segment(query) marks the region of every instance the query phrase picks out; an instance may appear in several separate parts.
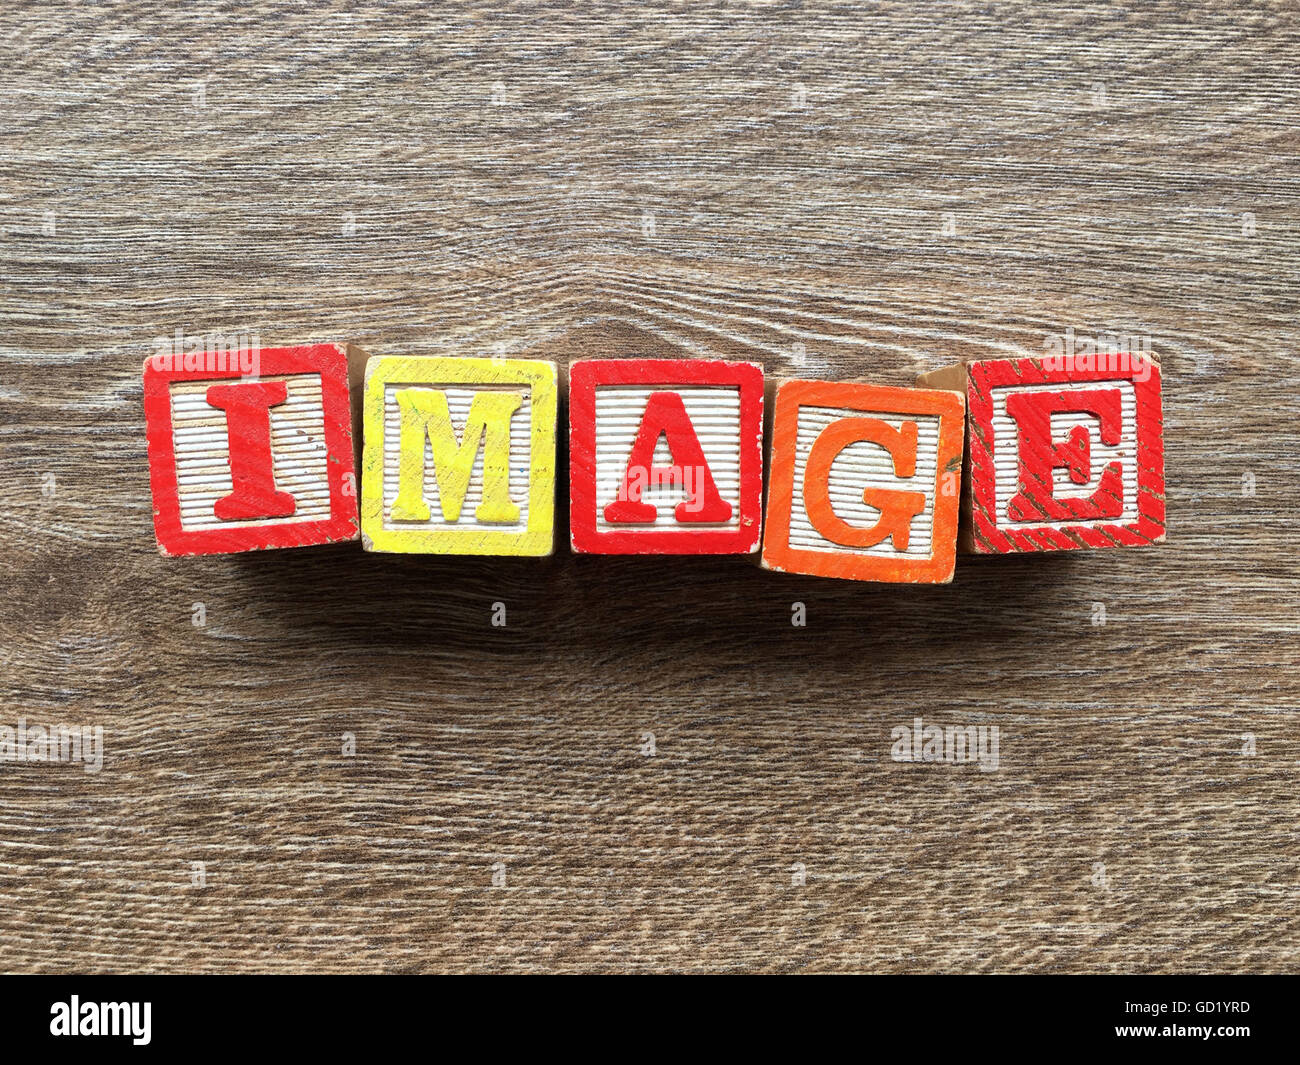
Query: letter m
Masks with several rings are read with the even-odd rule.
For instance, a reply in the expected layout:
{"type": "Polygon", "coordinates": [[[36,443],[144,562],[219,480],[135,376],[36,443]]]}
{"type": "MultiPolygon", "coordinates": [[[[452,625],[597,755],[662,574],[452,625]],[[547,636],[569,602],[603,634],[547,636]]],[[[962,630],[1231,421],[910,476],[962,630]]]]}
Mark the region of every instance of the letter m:
{"type": "Polygon", "coordinates": [[[478,522],[507,524],[519,521],[520,509],[509,496],[510,448],[510,424],[524,397],[521,392],[479,392],[474,394],[462,436],[457,440],[444,390],[405,388],[394,392],[400,415],[398,492],[392,510],[393,521],[429,522],[430,510],[424,496],[426,449],[424,440],[428,439],[444,521],[458,523],[480,450],[482,454],[482,499],[474,514],[478,522]]]}

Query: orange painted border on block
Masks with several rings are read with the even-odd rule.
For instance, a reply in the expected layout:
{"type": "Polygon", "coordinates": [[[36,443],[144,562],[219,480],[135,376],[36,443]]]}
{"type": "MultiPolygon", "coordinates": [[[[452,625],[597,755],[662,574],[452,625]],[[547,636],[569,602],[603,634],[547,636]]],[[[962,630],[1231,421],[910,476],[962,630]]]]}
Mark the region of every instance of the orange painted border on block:
{"type": "Polygon", "coordinates": [[[943,491],[945,474],[960,477],[964,446],[965,402],[960,392],[839,382],[797,380],[784,382],[776,392],[769,474],[769,487],[761,561],[765,569],[856,580],[902,583],[945,583],[953,579],[960,495],[959,483],[950,494],[943,491]],[[850,549],[818,551],[790,547],[789,540],[795,487],[794,481],[799,409],[807,405],[845,410],[846,419],[859,414],[888,416],[922,414],[940,417],[933,499],[932,550],[928,558],[870,556],[850,549]]]}

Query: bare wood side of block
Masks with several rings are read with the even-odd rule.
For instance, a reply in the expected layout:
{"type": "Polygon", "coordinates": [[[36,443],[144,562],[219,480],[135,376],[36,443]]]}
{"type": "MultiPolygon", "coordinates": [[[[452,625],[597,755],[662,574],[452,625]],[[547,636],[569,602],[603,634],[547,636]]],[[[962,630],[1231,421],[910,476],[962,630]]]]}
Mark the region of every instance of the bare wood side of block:
{"type": "MultiPolygon", "coordinates": [[[[973,525],[973,496],[970,475],[969,413],[967,411],[963,447],[957,551],[968,555],[974,551],[973,525]]],[[[922,387],[954,391],[966,396],[969,377],[968,363],[963,362],[918,375],[914,383],[922,387]]]]}
{"type": "MultiPolygon", "coordinates": [[[[348,368],[348,379],[354,454],[354,468],[359,481],[364,451],[364,386],[366,366],[371,357],[370,353],[357,344],[349,343],[345,345],[348,368]]],[[[353,486],[358,498],[360,494],[360,483],[353,486]]]]}

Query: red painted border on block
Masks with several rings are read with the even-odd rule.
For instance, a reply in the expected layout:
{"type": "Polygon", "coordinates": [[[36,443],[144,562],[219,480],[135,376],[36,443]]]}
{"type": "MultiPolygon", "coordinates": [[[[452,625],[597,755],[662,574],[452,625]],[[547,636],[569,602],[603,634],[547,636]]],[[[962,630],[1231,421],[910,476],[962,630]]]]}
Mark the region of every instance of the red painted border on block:
{"type": "Polygon", "coordinates": [[[260,375],[320,374],[321,380],[328,481],[331,513],[329,519],[240,526],[224,529],[186,530],[182,528],[169,388],[173,382],[240,379],[239,367],[223,370],[160,369],[153,356],[144,363],[144,407],[156,536],[161,552],[167,555],[203,555],[322,544],[358,538],[358,507],[356,493],[344,494],[346,478],[355,478],[346,350],[340,345],[327,344],[260,350],[257,357],[260,375]]]}
{"type": "Polygon", "coordinates": [[[1151,372],[1147,381],[1137,381],[1137,369],[1113,370],[1046,369],[1039,359],[984,360],[969,364],[967,390],[974,550],[980,554],[1146,545],[1165,539],[1165,480],[1160,367],[1153,360],[1144,359],[1151,372]],[[1131,380],[1136,390],[1138,519],[1134,522],[1070,526],[1060,529],[1025,523],[998,525],[995,512],[995,473],[993,447],[991,389],[1003,386],[1089,382],[1115,382],[1131,380]]]}
{"type": "Polygon", "coordinates": [[[570,470],[570,530],[572,550],[579,553],[612,554],[743,554],[755,551],[761,538],[763,461],[762,448],[764,389],[762,368],[756,364],[707,360],[615,359],[577,361],[569,370],[570,470]],[[701,530],[681,529],[609,532],[597,530],[595,396],[598,385],[684,386],[737,386],[740,394],[740,470],[739,529],[701,530]]]}

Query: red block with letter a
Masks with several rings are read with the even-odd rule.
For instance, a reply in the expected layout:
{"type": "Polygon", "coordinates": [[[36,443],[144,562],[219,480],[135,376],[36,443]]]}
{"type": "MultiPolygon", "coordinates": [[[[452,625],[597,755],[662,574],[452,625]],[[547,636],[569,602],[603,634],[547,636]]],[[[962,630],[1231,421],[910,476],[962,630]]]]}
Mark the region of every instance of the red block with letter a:
{"type": "Polygon", "coordinates": [[[700,360],[616,359],[577,361],[570,368],[570,451],[571,541],[574,552],[614,554],[741,554],[756,551],[761,531],[764,384],[762,368],[755,364],[700,360]]]}
{"type": "Polygon", "coordinates": [[[923,376],[922,382],[950,381],[953,373],[964,379],[968,402],[969,482],[966,490],[970,519],[965,546],[979,553],[1006,553],[1152,544],[1165,539],[1164,457],[1160,367],[1148,356],[1122,353],[1072,357],[981,360],[923,376]]]}
{"type": "Polygon", "coordinates": [[[159,354],[144,362],[144,400],[156,538],[164,555],[212,554],[321,544],[358,538],[358,518],[347,349],[329,344],[287,348],[159,354]]]}

